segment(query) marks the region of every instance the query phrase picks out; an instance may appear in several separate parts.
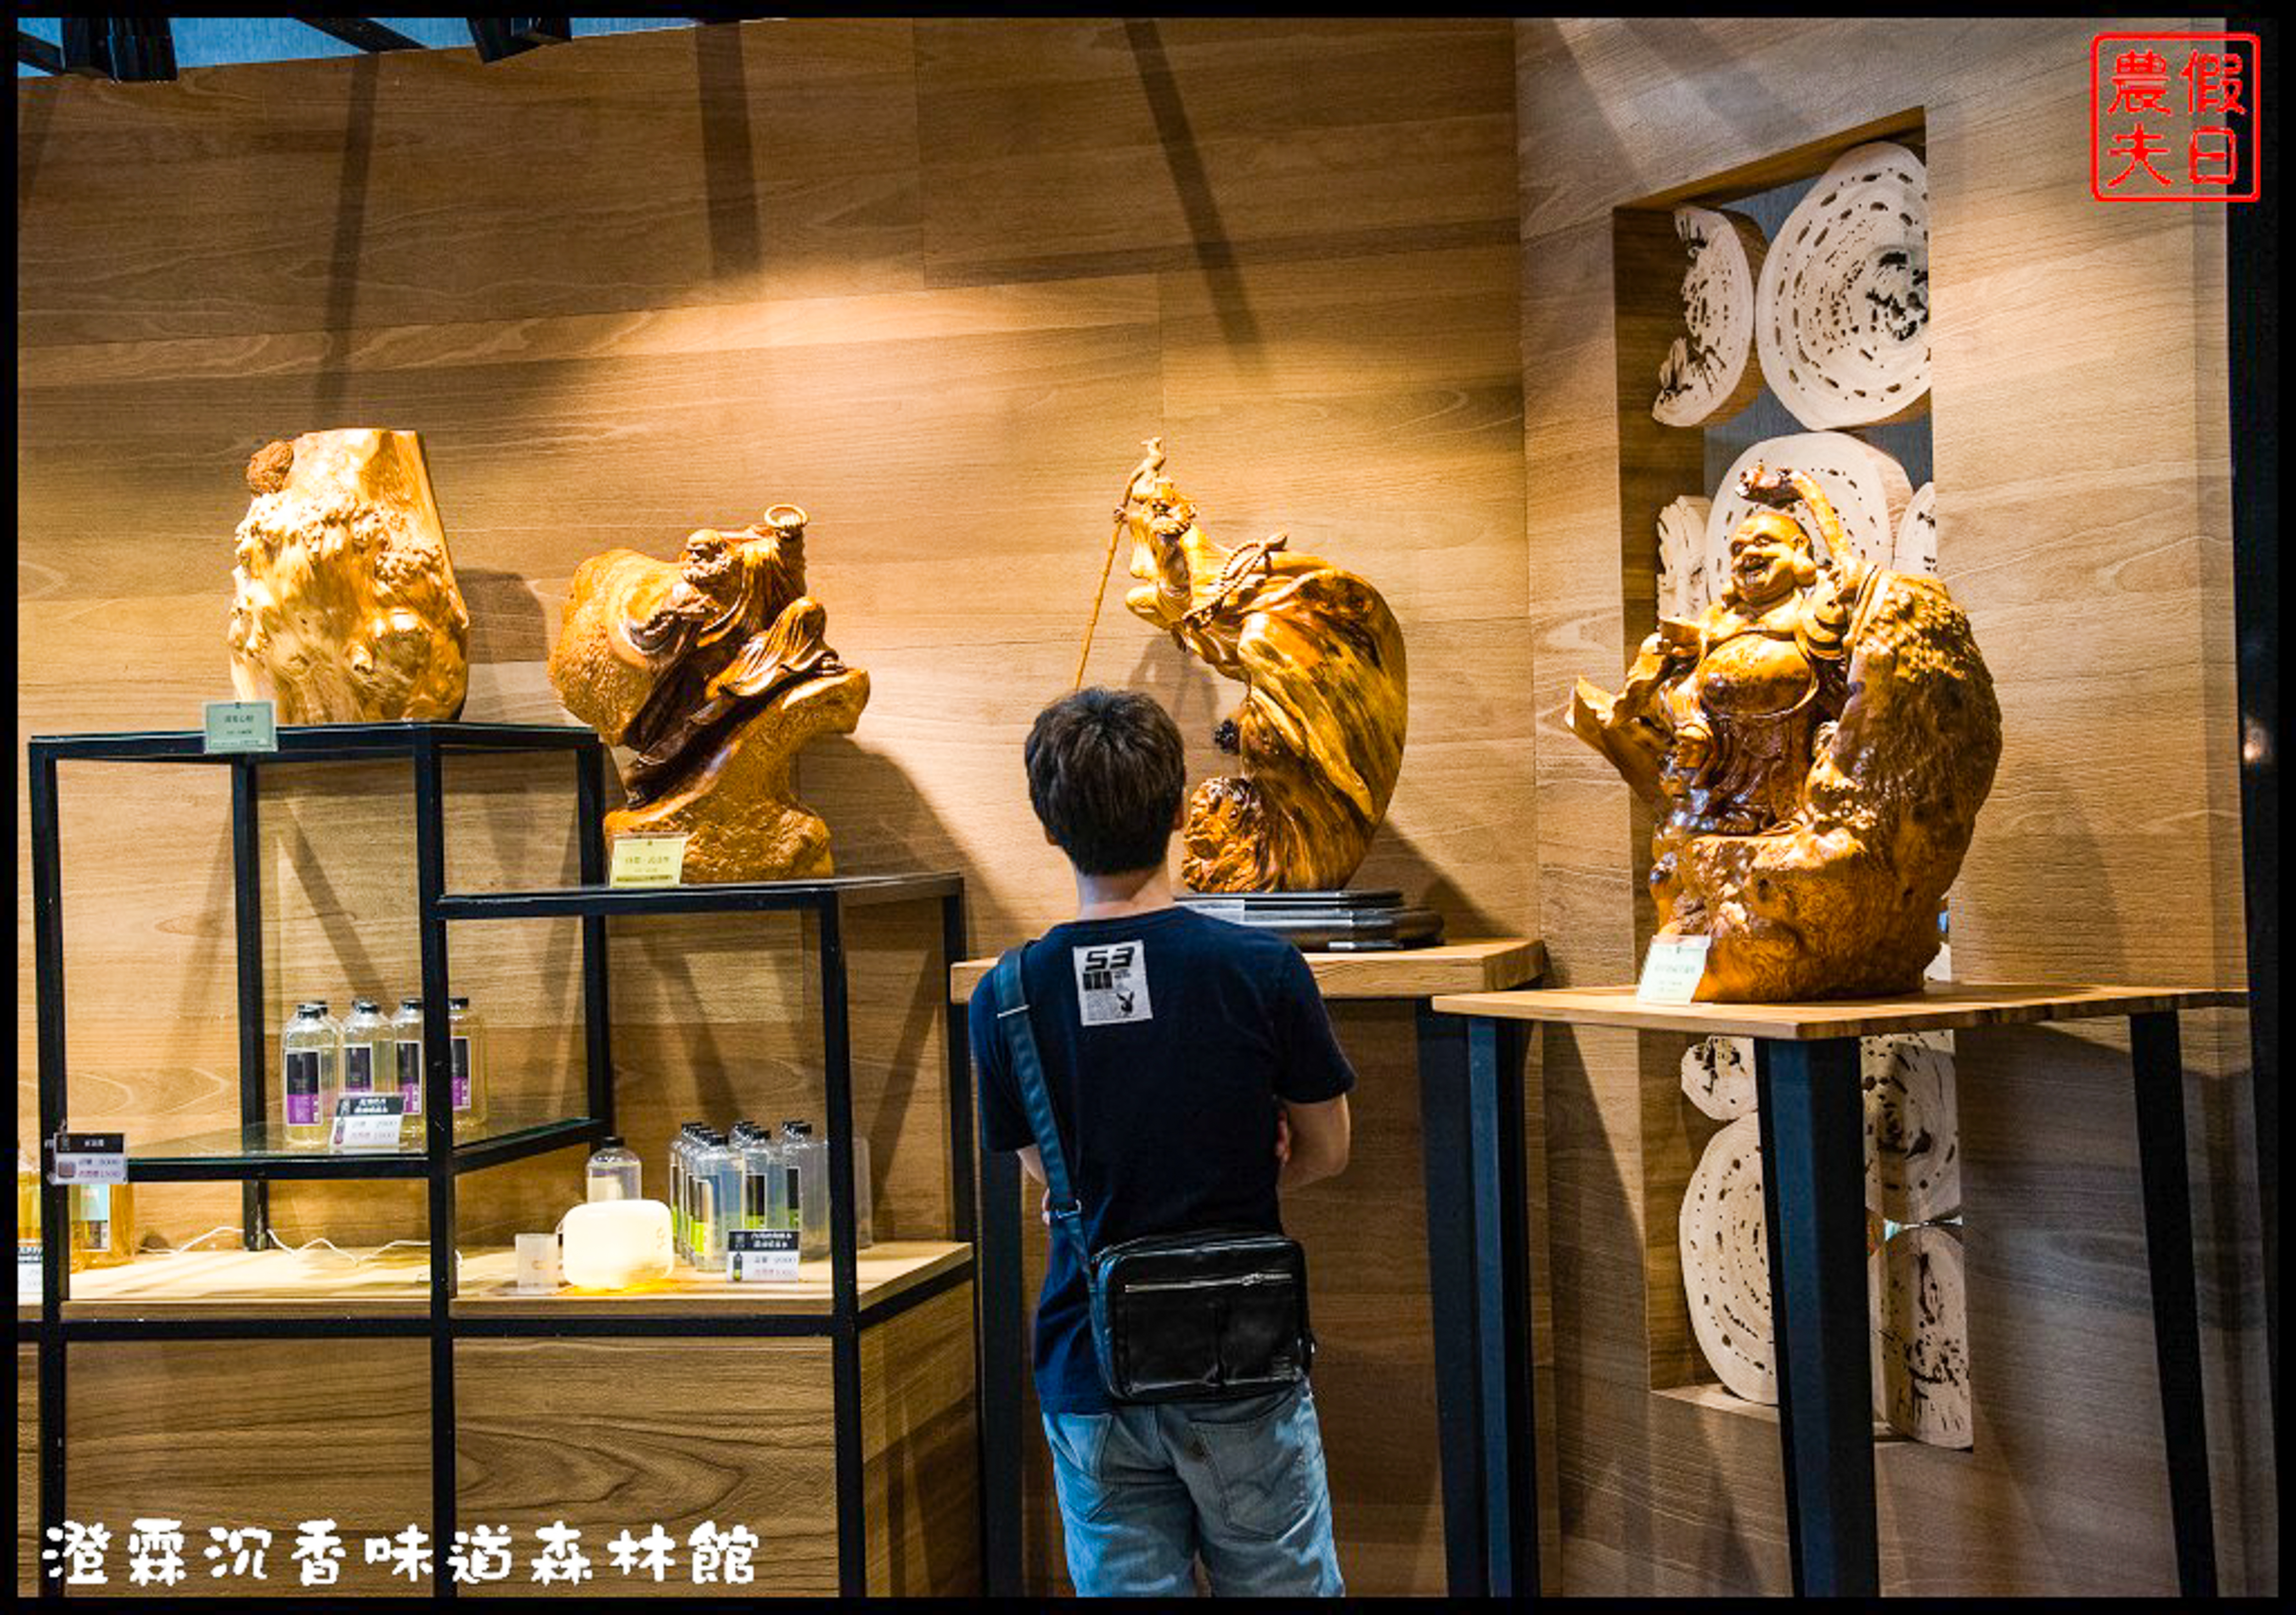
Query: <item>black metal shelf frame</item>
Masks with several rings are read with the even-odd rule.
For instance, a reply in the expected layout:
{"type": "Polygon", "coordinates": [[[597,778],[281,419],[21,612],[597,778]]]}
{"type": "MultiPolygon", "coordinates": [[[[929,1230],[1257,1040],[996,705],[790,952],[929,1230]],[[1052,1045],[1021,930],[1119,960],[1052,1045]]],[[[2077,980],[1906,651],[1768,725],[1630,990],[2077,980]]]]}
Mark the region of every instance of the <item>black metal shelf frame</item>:
{"type": "MultiPolygon", "coordinates": [[[[424,1010],[424,1150],[420,1154],[129,1156],[131,1182],[243,1180],[243,1243],[259,1249],[268,1234],[268,1183],[282,1179],[424,1179],[432,1251],[426,1316],[328,1315],[285,1319],[224,1314],[212,1318],[63,1318],[69,1294],[68,1190],[42,1181],[43,1300],[37,1322],[18,1322],[18,1339],[38,1346],[41,1533],[62,1523],[64,1495],[66,1342],[147,1339],[424,1338],[430,1342],[433,1542],[450,1543],[456,1526],[454,1347],[456,1339],[522,1337],[826,1337],[832,1351],[840,1593],[866,1594],[859,1334],[972,1279],[973,1258],[865,1306],[859,1295],[845,919],[847,909],[925,900],[939,903],[944,972],[965,953],[966,927],[962,877],[949,873],[666,888],[611,888],[605,885],[604,747],[589,729],[554,725],[390,723],[281,728],[275,753],[210,754],[195,731],[34,737],[29,744],[40,1124],[43,1146],[67,1125],[65,1014],[57,779],[61,762],[210,763],[231,767],[242,1130],[263,1129],[268,1105],[257,828],[258,770],[271,764],[406,760],[413,764],[421,974],[424,1010]],[[615,1131],[605,921],[610,917],[729,911],[811,913],[821,986],[825,1120],[831,1191],[832,1306],[828,1313],[680,1314],[674,1308],[615,1316],[458,1316],[453,1312],[455,1187],[459,1174],[599,1140],[615,1131]],[[457,1145],[442,1082],[449,1063],[448,926],[453,920],[572,917],[581,922],[587,1115],[549,1121],[457,1145]],[[444,759],[450,753],[570,752],[575,755],[582,886],[533,893],[449,894],[445,890],[444,759]]],[[[970,1064],[964,1006],[950,1006],[945,1020],[952,1239],[972,1248],[976,1229],[970,1064]]],[[[453,1597],[452,1578],[433,1577],[432,1596],[453,1597]]],[[[60,1583],[43,1578],[42,1599],[60,1598],[60,1583]]]]}

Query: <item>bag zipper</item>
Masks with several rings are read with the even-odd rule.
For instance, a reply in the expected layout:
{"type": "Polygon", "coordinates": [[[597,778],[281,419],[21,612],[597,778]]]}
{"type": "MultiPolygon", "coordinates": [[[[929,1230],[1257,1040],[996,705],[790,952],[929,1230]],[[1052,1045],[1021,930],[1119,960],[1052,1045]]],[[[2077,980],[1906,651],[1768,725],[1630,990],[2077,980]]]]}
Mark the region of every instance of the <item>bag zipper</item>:
{"type": "Polygon", "coordinates": [[[1289,1275],[1266,1274],[1244,1274],[1220,1278],[1123,1283],[1120,1291],[1125,1294],[1197,1290],[1210,1288],[1289,1284],[1293,1281],[1289,1275]]]}

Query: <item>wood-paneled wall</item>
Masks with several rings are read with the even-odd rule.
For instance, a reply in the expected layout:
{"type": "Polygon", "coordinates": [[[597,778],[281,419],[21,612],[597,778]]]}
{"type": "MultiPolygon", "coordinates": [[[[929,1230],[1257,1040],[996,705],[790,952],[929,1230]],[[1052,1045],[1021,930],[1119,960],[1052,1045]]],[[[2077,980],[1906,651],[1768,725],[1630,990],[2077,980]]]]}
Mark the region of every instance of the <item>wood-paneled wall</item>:
{"type": "MultiPolygon", "coordinates": [[[[1933,430],[1942,571],[1972,619],[2004,707],[2000,774],[1952,899],[1955,974],[1964,979],[2243,984],[2226,483],[2223,221],[2212,209],[2104,206],[2089,197],[2081,93],[2094,22],[1870,21],[1520,22],[1518,29],[1526,449],[1541,927],[1562,984],[1626,980],[1650,925],[1633,883],[1647,828],[1607,764],[1558,721],[1575,674],[1616,677],[1649,620],[1650,524],[1675,471],[1621,422],[1644,414],[1657,360],[1612,314],[1627,227],[1613,210],[1687,197],[1742,194],[1809,171],[1864,133],[1923,124],[1931,195],[1933,430]]],[[[1959,1040],[1975,1449],[1965,1454],[1890,1442],[1878,1454],[1885,1590],[1900,1593],[2160,1593],[2174,1587],[2125,1042],[2117,1029],[1973,1034],[1959,1040]]],[[[1687,1116],[1670,1039],[1550,1031],[1546,1059],[1565,1582],[1572,1592],[1782,1592],[1788,1586],[1775,1421],[1725,1397],[1657,1394],[1685,1361],[1680,1305],[1644,1248],[1671,1243],[1687,1116]]],[[[2271,1591],[2277,1577],[2243,1022],[2189,1017],[2185,1035],[2219,1551],[2227,1588],[2271,1591]]]]}
{"type": "MultiPolygon", "coordinates": [[[[1525,931],[1535,913],[1512,33],[1505,21],[769,21],[584,40],[482,67],[468,51],[193,70],[168,86],[27,81],[19,99],[19,735],[188,725],[229,687],[222,638],[244,457],[273,435],[361,423],[420,431],[473,625],[471,718],[558,720],[543,667],[574,567],[619,544],[668,555],[693,526],[740,522],[785,499],[812,512],[810,576],[839,651],[873,680],[859,732],[809,752],[802,779],[849,871],[956,867],[967,876],[974,944],[996,947],[1062,917],[1070,894],[1026,805],[1018,751],[1030,717],[1068,685],[1120,480],[1153,433],[1218,536],[1234,542],[1276,529],[1373,579],[1406,626],[1414,673],[1407,763],[1361,878],[1438,903],[1460,935],[1525,931]]],[[[227,1120],[235,1081],[226,791],[217,775],[67,770],[63,805],[75,1118],[152,1134],[227,1120]]],[[[1437,1589],[1441,1559],[1411,1038],[1390,1013],[1342,1014],[1365,1086],[1356,1172],[1301,1199],[1295,1219],[1318,1256],[1319,1383],[1351,1585],[1364,1592],[1437,1589]]],[[[615,1034],[624,1122],[652,1172],[679,1119],[818,1113],[817,987],[791,925],[660,920],[615,928],[615,1034]]],[[[263,804],[270,1002],[409,991],[415,962],[404,770],[278,775],[263,804]]],[[[928,1233],[942,1206],[938,972],[928,918],[871,914],[855,968],[860,1111],[896,1232],[928,1233]]],[[[572,927],[456,927],[453,976],[489,1018],[504,1087],[543,1099],[579,1082],[572,927]]],[[[452,884],[513,886],[571,878],[570,782],[512,765],[450,769],[452,884]]],[[[1110,601],[1090,672],[1156,692],[1180,717],[1200,776],[1233,691],[1110,601]]],[[[461,1180],[466,1240],[547,1224],[570,1191],[570,1162],[553,1158],[461,1180]]],[[[365,1239],[421,1233],[420,1198],[388,1186],[280,1194],[286,1232],[365,1239]]],[[[146,1193],[146,1221],[173,1240],[238,1219],[235,1194],[181,1189],[146,1193]]],[[[33,1109],[29,933],[19,931],[19,1117],[33,1109]]],[[[1039,1537],[1031,1558],[1057,1586],[1057,1537],[1039,1537]]]]}

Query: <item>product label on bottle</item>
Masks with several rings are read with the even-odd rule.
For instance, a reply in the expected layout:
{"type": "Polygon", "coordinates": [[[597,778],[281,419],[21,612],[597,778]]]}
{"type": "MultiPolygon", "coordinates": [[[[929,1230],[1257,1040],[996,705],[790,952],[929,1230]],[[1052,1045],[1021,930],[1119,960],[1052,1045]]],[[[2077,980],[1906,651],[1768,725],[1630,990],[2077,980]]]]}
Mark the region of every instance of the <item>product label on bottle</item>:
{"type": "Polygon", "coordinates": [[[399,1095],[349,1094],[338,1100],[331,1139],[333,1148],[351,1149],[397,1149],[400,1135],[404,1102],[399,1095]]]}
{"type": "Polygon", "coordinates": [[[404,1102],[404,1114],[410,1116],[421,1115],[421,1043],[417,1041],[400,1041],[395,1044],[396,1071],[398,1088],[404,1102]]]}
{"type": "Polygon", "coordinates": [[[783,1201],[780,1225],[785,1230],[797,1230],[801,1226],[800,1168],[793,1165],[782,1169],[785,1172],[783,1201]]]}
{"type": "Polygon", "coordinates": [[[736,1281],[794,1279],[800,1275],[799,1232],[793,1229],[773,1230],[754,1228],[734,1231],[727,1235],[727,1279],[736,1281]]]}
{"type": "Polygon", "coordinates": [[[742,1223],[742,1228],[753,1230],[765,1229],[770,1226],[768,1216],[769,1191],[772,1184],[771,1169],[755,1173],[744,1173],[742,1181],[743,1199],[742,1223]]]}
{"type": "Polygon", "coordinates": [[[86,1248],[101,1251],[110,1247],[111,1199],[110,1184],[85,1183],[75,1189],[76,1219],[81,1225],[81,1239],[86,1248]]]}
{"type": "Polygon", "coordinates": [[[346,1092],[373,1092],[374,1088],[375,1047],[370,1043],[345,1043],[343,1050],[343,1088],[346,1092]]]}
{"type": "Polygon", "coordinates": [[[283,1091],[286,1125],[292,1126],[316,1125],[320,1124],[320,1058],[317,1051],[291,1051],[284,1055],[283,1091]]]}
{"type": "Polygon", "coordinates": [[[466,1036],[456,1036],[451,1039],[451,1077],[453,1109],[464,1112],[471,1108],[471,1083],[470,1039],[466,1036]]]}
{"type": "Polygon", "coordinates": [[[694,1195],[694,1244],[705,1247],[710,1242],[711,1226],[716,1211],[713,1182],[706,1178],[697,1176],[691,1180],[694,1195]]]}
{"type": "Polygon", "coordinates": [[[586,1194],[590,1201],[607,1201],[625,1199],[622,1178],[618,1171],[592,1169],[587,1175],[586,1194]]]}

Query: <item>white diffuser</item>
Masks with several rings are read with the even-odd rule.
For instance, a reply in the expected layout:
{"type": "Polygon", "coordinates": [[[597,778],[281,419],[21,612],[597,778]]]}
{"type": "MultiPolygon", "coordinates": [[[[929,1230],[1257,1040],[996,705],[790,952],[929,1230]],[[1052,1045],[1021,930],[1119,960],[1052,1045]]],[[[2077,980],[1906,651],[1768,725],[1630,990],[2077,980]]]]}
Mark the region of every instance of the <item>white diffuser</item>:
{"type": "Polygon", "coordinates": [[[570,1207],[560,1224],[562,1268],[564,1283],[579,1290],[612,1291],[642,1288],[668,1280],[673,1269],[671,1216],[667,1204],[651,1199],[584,1202],[570,1207]]]}

